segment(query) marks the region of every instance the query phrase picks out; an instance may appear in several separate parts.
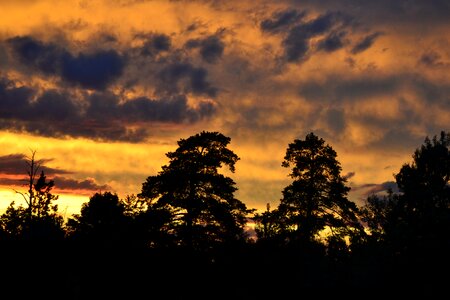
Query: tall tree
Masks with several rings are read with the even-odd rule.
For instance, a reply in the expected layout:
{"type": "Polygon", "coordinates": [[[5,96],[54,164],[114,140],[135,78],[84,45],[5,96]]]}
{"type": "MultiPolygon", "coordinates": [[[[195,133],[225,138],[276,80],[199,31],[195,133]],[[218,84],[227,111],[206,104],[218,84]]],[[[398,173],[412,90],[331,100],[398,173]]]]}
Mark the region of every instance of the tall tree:
{"type": "Polygon", "coordinates": [[[397,243],[406,243],[401,246],[411,245],[430,244],[438,242],[448,243],[446,247],[450,247],[450,214],[450,133],[441,132],[440,136],[435,136],[431,139],[426,137],[423,144],[414,151],[412,163],[402,165],[399,173],[395,175],[397,184],[401,192],[395,213],[390,215],[390,229],[386,233],[391,241],[397,243]]]}
{"type": "Polygon", "coordinates": [[[403,165],[395,177],[400,193],[396,194],[390,193],[386,196],[373,195],[369,197],[366,204],[362,207],[363,218],[371,232],[368,245],[362,248],[364,255],[374,270],[382,270],[384,274],[379,274],[399,286],[428,287],[433,287],[446,286],[447,277],[442,276],[450,266],[450,260],[448,255],[450,248],[450,133],[441,132],[440,136],[435,136],[431,139],[426,137],[423,144],[414,151],[412,162],[403,165]]]}
{"type": "Polygon", "coordinates": [[[226,166],[231,172],[235,172],[235,164],[239,159],[237,155],[227,147],[231,139],[220,133],[204,131],[186,139],[181,139],[175,152],[170,152],[166,154],[170,160],[168,165],[163,166],[161,171],[155,176],[148,177],[142,188],[142,192],[138,196],[154,204],[151,208],[163,207],[172,212],[172,229],[174,234],[178,239],[178,243],[192,248],[205,249],[216,243],[235,241],[243,238],[247,214],[251,211],[246,208],[246,205],[234,197],[234,193],[237,189],[233,180],[219,172],[221,167],[226,166]]]}
{"type": "Polygon", "coordinates": [[[287,226],[292,232],[292,238],[309,241],[313,241],[324,228],[329,230],[334,241],[337,237],[341,239],[347,236],[353,236],[362,232],[362,228],[358,221],[357,214],[358,210],[355,204],[347,199],[347,194],[350,188],[345,185],[346,180],[341,174],[341,167],[336,158],[337,154],[325,141],[310,132],[304,140],[297,139],[288,146],[282,166],[292,169],[290,176],[294,181],[283,190],[283,197],[279,206],[278,210],[286,215],[287,226]]]}

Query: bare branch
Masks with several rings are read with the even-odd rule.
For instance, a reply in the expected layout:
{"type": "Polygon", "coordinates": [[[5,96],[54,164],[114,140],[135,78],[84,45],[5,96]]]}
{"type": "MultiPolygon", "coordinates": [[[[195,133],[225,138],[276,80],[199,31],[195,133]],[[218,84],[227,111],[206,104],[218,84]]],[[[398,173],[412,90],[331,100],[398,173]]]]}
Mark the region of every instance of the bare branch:
{"type": "Polygon", "coordinates": [[[23,193],[17,190],[13,189],[15,193],[20,194],[24,199],[28,206],[29,205],[30,205],[29,201],[27,200],[26,196],[29,196],[25,193],[23,193]]]}

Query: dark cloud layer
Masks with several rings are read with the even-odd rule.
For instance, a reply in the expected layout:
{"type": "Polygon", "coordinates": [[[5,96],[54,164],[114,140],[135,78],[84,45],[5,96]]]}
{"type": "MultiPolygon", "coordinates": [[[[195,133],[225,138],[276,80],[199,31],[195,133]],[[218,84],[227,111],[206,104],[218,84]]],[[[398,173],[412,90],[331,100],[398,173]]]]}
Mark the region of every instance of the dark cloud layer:
{"type": "MultiPolygon", "coordinates": [[[[287,10],[276,12],[268,19],[263,20],[260,24],[261,31],[273,34],[280,34],[284,36],[282,43],[285,59],[289,62],[300,62],[306,59],[315,51],[333,52],[343,48],[350,44],[347,38],[357,28],[361,26],[356,20],[354,16],[338,10],[333,11],[329,11],[314,18],[307,18],[307,12],[299,12],[294,9],[287,9],[287,10]],[[318,37],[321,37],[317,43],[314,39],[318,37]]],[[[371,47],[382,33],[380,32],[375,32],[364,37],[356,42],[348,51],[354,55],[363,52],[371,47]]]]}
{"type": "Polygon", "coordinates": [[[197,95],[205,95],[211,97],[216,96],[218,89],[211,84],[207,79],[208,72],[207,69],[200,67],[196,67],[188,62],[175,62],[171,63],[167,63],[158,74],[157,79],[160,83],[156,86],[162,94],[172,94],[187,93],[191,92],[197,95]]]}
{"type": "Polygon", "coordinates": [[[48,75],[56,76],[69,83],[78,85],[84,88],[101,90],[104,89],[122,75],[126,60],[123,56],[113,50],[106,51],[102,50],[90,54],[82,53],[74,55],[64,48],[55,44],[42,42],[29,36],[18,36],[7,40],[7,43],[10,47],[14,57],[27,68],[48,75]]]}
{"type": "Polygon", "coordinates": [[[450,2],[446,0],[432,0],[422,1],[400,0],[393,1],[391,0],[380,0],[376,1],[366,0],[293,0],[289,3],[320,11],[333,10],[338,10],[350,12],[355,16],[357,16],[360,21],[370,25],[378,25],[380,24],[388,26],[397,25],[409,25],[413,23],[419,26],[423,24],[432,25],[445,24],[449,24],[450,6],[450,2]]]}
{"type": "MultiPolygon", "coordinates": [[[[25,175],[29,168],[28,164],[29,158],[24,154],[9,154],[11,155],[0,156],[0,174],[13,175],[25,175]]],[[[52,160],[50,159],[41,159],[36,161],[38,165],[40,165],[39,169],[47,175],[55,176],[54,175],[70,174],[71,172],[64,170],[47,167],[43,164],[52,160]]]]}
{"type": "Polygon", "coordinates": [[[205,38],[199,39],[192,39],[186,42],[186,48],[199,48],[199,52],[203,60],[209,63],[214,63],[218,61],[222,55],[224,51],[225,46],[224,42],[220,38],[220,37],[216,35],[212,35],[205,38]]]}
{"type": "MultiPolygon", "coordinates": [[[[306,59],[312,47],[312,39],[316,37],[326,35],[323,39],[320,40],[317,46],[318,50],[323,50],[329,52],[335,51],[344,47],[344,38],[346,33],[343,29],[347,27],[351,24],[352,18],[349,16],[340,12],[328,12],[307,21],[303,21],[291,27],[282,42],[285,57],[288,62],[296,62],[306,59]]],[[[278,22],[273,21],[275,25],[278,22]]]]}
{"type": "Polygon", "coordinates": [[[261,21],[260,26],[261,30],[268,32],[275,33],[288,28],[293,24],[294,24],[301,20],[306,14],[306,12],[300,12],[295,9],[287,9],[283,11],[278,11],[272,14],[271,18],[261,21]]]}
{"type": "Polygon", "coordinates": [[[368,49],[373,45],[375,41],[382,33],[378,32],[376,32],[366,36],[355,44],[351,51],[352,54],[357,54],[362,52],[368,49]]]}
{"type": "Polygon", "coordinates": [[[157,34],[151,34],[146,36],[146,40],[144,44],[141,49],[141,53],[146,56],[154,56],[162,52],[170,51],[172,44],[170,36],[164,34],[160,34],[156,33],[157,34]]]}
{"type": "Polygon", "coordinates": [[[57,176],[53,178],[53,179],[55,183],[55,187],[58,189],[62,190],[79,191],[104,191],[109,190],[112,188],[108,185],[100,185],[96,183],[94,179],[89,178],[84,180],[79,180],[58,176],[57,176]]]}
{"type": "Polygon", "coordinates": [[[393,98],[401,96],[407,90],[405,96],[412,93],[418,96],[423,101],[444,106],[448,104],[448,93],[450,90],[450,86],[445,83],[435,82],[419,74],[405,73],[382,76],[371,74],[364,75],[356,77],[348,76],[341,76],[334,74],[329,75],[323,81],[319,82],[314,80],[306,81],[300,84],[299,89],[300,95],[311,101],[325,103],[351,103],[365,100],[369,98],[380,97],[388,97],[393,98]]]}
{"type": "Polygon", "coordinates": [[[328,52],[332,52],[340,49],[344,47],[346,42],[345,37],[347,33],[344,31],[340,31],[336,32],[332,32],[319,42],[318,47],[319,50],[322,50],[328,52]]]}
{"type": "MultiPolygon", "coordinates": [[[[111,188],[107,185],[100,185],[96,183],[94,179],[77,180],[77,179],[68,178],[67,175],[73,172],[61,169],[46,167],[45,164],[53,159],[38,159],[36,161],[38,168],[38,172],[43,171],[45,175],[55,181],[55,188],[60,190],[81,191],[88,191],[107,190],[111,188]]],[[[0,156],[0,185],[11,186],[22,186],[27,184],[27,171],[29,171],[29,164],[28,166],[29,158],[24,154],[12,154],[8,155],[0,156]]]]}
{"type": "MultiPolygon", "coordinates": [[[[83,137],[106,140],[115,140],[138,141],[145,139],[151,129],[149,125],[153,122],[192,123],[213,114],[215,110],[213,102],[202,102],[195,108],[189,107],[186,96],[180,95],[157,99],[143,97],[122,101],[119,96],[108,92],[98,92],[90,94],[86,94],[80,99],[78,95],[66,90],[48,90],[38,96],[38,92],[31,88],[16,86],[15,82],[3,78],[0,82],[0,129],[22,131],[45,136],[60,137],[70,136],[75,137],[83,137]]],[[[199,89],[203,86],[200,84],[199,89]]]]}

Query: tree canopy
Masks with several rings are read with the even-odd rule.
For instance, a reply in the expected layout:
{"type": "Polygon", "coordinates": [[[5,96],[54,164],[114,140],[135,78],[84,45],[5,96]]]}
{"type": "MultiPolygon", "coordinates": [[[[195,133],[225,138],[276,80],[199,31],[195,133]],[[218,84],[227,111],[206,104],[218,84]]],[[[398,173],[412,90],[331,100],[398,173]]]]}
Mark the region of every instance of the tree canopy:
{"type": "Polygon", "coordinates": [[[177,151],[166,153],[170,163],[162,167],[162,171],[156,175],[148,177],[142,188],[139,197],[147,199],[150,203],[157,203],[151,208],[164,207],[172,213],[172,230],[179,244],[195,248],[203,248],[216,243],[230,242],[244,239],[244,227],[247,221],[246,217],[249,212],[245,204],[234,197],[234,193],[237,189],[233,180],[218,171],[223,167],[227,167],[229,171],[235,172],[235,163],[240,159],[228,146],[230,139],[219,132],[203,132],[179,141],[177,151]]]}
{"type": "Polygon", "coordinates": [[[291,168],[290,176],[294,181],[284,189],[282,198],[278,208],[274,213],[284,216],[282,220],[284,232],[289,240],[298,240],[311,241],[315,239],[319,233],[326,229],[330,231],[331,237],[342,239],[346,236],[352,236],[356,233],[360,233],[362,228],[358,221],[357,215],[358,211],[356,204],[347,199],[347,194],[350,188],[345,185],[346,180],[341,174],[341,167],[336,158],[337,154],[325,141],[311,132],[303,140],[297,139],[288,146],[282,166],[286,168],[291,168]]]}
{"type": "Polygon", "coordinates": [[[96,192],[82,206],[79,214],[74,214],[65,222],[54,203],[59,197],[53,194],[54,182],[48,179],[33,153],[28,163],[26,192],[19,192],[24,198],[26,206],[12,203],[0,217],[0,251],[6,252],[1,271],[11,279],[3,286],[10,287],[10,283],[21,282],[11,289],[19,296],[21,291],[47,291],[59,296],[68,292],[67,286],[78,293],[71,298],[84,299],[111,296],[145,293],[183,299],[207,299],[211,297],[234,298],[282,299],[304,296],[308,293],[333,296],[344,287],[346,293],[367,288],[371,294],[378,292],[383,296],[396,290],[400,296],[439,295],[438,288],[447,286],[446,272],[450,266],[450,134],[444,132],[426,140],[414,153],[411,162],[404,164],[394,176],[400,191],[369,195],[365,205],[360,208],[346,197],[350,190],[334,149],[312,132],[288,145],[282,166],[288,170],[292,182],[283,189],[279,205],[273,211],[268,204],[266,211],[254,215],[256,239],[248,238],[252,210],[235,197],[236,183],[228,175],[233,173],[239,158],[229,147],[231,139],[220,133],[204,131],[179,141],[175,151],[167,153],[169,161],[160,172],[147,178],[139,195],[127,195],[123,200],[114,192],[96,192]],[[15,278],[25,278],[25,284],[15,278]],[[64,267],[64,276],[58,276],[64,267]],[[266,283],[262,289],[253,289],[266,283]]]}

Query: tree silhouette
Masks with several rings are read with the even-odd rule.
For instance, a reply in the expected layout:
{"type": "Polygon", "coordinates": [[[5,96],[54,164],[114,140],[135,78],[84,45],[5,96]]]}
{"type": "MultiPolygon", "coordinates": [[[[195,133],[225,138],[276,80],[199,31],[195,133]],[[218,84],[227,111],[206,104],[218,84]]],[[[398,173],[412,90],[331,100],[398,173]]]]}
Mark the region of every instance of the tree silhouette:
{"type": "Polygon", "coordinates": [[[171,228],[180,245],[196,249],[206,249],[217,243],[231,242],[244,239],[244,226],[246,222],[246,216],[250,212],[243,203],[235,198],[233,194],[236,190],[235,183],[231,178],[219,173],[220,167],[225,166],[233,173],[235,169],[235,164],[239,159],[237,155],[227,147],[231,139],[217,132],[203,132],[179,141],[177,151],[166,153],[170,163],[162,167],[162,171],[155,176],[149,176],[143,185],[140,197],[146,199],[151,205],[152,209],[163,208],[172,213],[171,228]]]}
{"type": "Polygon", "coordinates": [[[391,228],[393,224],[391,219],[394,215],[398,214],[397,210],[399,209],[398,203],[399,199],[399,195],[392,192],[392,190],[388,190],[387,195],[381,196],[373,194],[368,197],[365,204],[361,208],[361,219],[366,225],[370,233],[370,238],[378,242],[383,242],[387,231],[388,232],[395,230],[391,228]]]}
{"type": "Polygon", "coordinates": [[[337,238],[342,239],[346,236],[354,237],[362,233],[362,228],[358,221],[357,215],[358,211],[357,206],[352,202],[348,200],[346,196],[350,188],[345,185],[346,179],[341,176],[341,167],[336,158],[337,154],[324,140],[309,132],[304,141],[297,139],[288,146],[282,166],[288,168],[292,168],[290,176],[294,181],[283,190],[283,197],[279,206],[278,210],[287,217],[285,226],[291,233],[290,238],[306,241],[313,241],[322,230],[328,229],[335,244],[337,238]]]}
{"type": "Polygon", "coordinates": [[[449,184],[450,174],[450,133],[441,132],[440,137],[434,136],[432,140],[426,137],[424,143],[413,153],[413,162],[409,164],[404,164],[395,178],[401,192],[396,208],[390,216],[390,230],[385,231],[391,241],[397,244],[401,243],[403,247],[413,247],[428,244],[443,243],[446,247],[450,246],[450,188],[449,184]]]}
{"type": "Polygon", "coordinates": [[[51,239],[51,240],[64,238],[63,219],[58,213],[58,206],[52,203],[58,199],[58,196],[51,193],[54,186],[54,180],[47,181],[44,171],[41,171],[38,178],[41,163],[35,160],[35,151],[33,151],[31,156],[27,163],[28,167],[27,174],[27,182],[28,192],[24,193],[17,191],[24,199],[28,207],[20,206],[16,207],[13,201],[5,212],[0,218],[2,226],[11,238],[16,239],[43,240],[51,239]]]}
{"type": "Polygon", "coordinates": [[[267,242],[280,245],[284,243],[285,238],[286,238],[288,233],[286,224],[287,224],[286,216],[278,209],[270,210],[270,206],[268,202],[266,211],[260,213],[256,213],[253,218],[255,222],[255,231],[259,242],[267,242]]]}
{"type": "Polygon", "coordinates": [[[12,201],[5,211],[5,213],[0,216],[0,222],[2,229],[5,234],[5,238],[11,240],[19,240],[23,238],[23,233],[26,226],[27,219],[27,210],[22,206],[15,207],[15,201],[12,201]]]}
{"type": "Polygon", "coordinates": [[[117,195],[110,192],[106,192],[102,193],[96,193],[92,196],[90,198],[89,202],[82,204],[81,213],[73,215],[68,221],[67,224],[69,234],[72,238],[93,243],[105,243],[118,242],[122,240],[126,231],[127,221],[125,213],[125,208],[117,195]]]}
{"type": "Polygon", "coordinates": [[[150,248],[155,248],[173,246],[174,240],[171,234],[172,232],[172,216],[171,211],[167,208],[145,200],[134,195],[129,195],[124,199],[122,200],[125,210],[125,215],[127,216],[129,225],[127,234],[129,241],[139,247],[150,248]]]}
{"type": "MultiPolygon", "coordinates": [[[[447,277],[439,275],[446,271],[450,265],[450,259],[447,254],[450,249],[450,188],[449,184],[450,174],[450,134],[441,131],[440,137],[434,136],[432,140],[426,137],[423,144],[415,150],[412,162],[403,165],[399,172],[394,176],[401,193],[397,194],[390,192],[385,196],[371,195],[362,209],[363,220],[367,223],[371,233],[365,248],[366,261],[373,261],[369,268],[381,270],[380,275],[386,277],[388,282],[392,282],[399,286],[407,286],[414,289],[416,294],[426,292],[428,297],[433,293],[438,293],[440,286],[446,286],[447,277]]],[[[387,288],[397,288],[392,285],[387,288]]]]}

